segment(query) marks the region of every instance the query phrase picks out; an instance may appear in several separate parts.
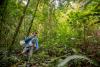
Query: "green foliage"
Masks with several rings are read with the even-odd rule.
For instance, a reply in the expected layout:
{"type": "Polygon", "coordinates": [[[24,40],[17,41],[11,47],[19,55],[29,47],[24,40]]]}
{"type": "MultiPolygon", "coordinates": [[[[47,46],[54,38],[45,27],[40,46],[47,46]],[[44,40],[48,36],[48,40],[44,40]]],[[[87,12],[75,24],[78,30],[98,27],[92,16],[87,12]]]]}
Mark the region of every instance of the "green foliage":
{"type": "MultiPolygon", "coordinates": [[[[24,2],[19,3],[18,0],[10,0],[8,1],[4,0],[5,2],[0,5],[0,45],[2,49],[1,50],[7,51],[7,50],[13,39],[14,33],[18,33],[18,34],[13,45],[12,46],[12,51],[17,50],[22,50],[21,46],[19,45],[19,41],[23,39],[26,36],[30,26],[31,26],[31,29],[29,33],[36,31],[38,31],[38,34],[40,51],[37,51],[39,52],[33,54],[33,61],[35,61],[41,65],[41,63],[45,63],[44,61],[49,58],[49,60],[53,58],[54,58],[65,55],[68,50],[69,55],[76,53],[72,50],[73,48],[77,50],[75,51],[78,52],[83,49],[82,48],[77,46],[81,46],[80,45],[85,48],[84,45],[88,45],[92,44],[93,46],[98,45],[100,46],[100,35],[99,35],[96,34],[99,33],[100,34],[100,31],[99,32],[97,31],[100,30],[100,12],[99,0],[92,0],[87,3],[87,1],[85,0],[61,0],[61,1],[59,0],[59,4],[58,7],[54,7],[58,4],[54,4],[54,1],[51,2],[51,0],[42,0],[38,3],[38,0],[30,0],[30,2],[25,14],[25,16],[18,32],[15,32],[15,30],[18,25],[18,23],[23,15],[24,7],[26,6],[22,3],[24,2]],[[37,6],[37,2],[38,4],[38,6],[37,6]],[[33,23],[32,24],[32,25],[29,24],[33,23]],[[31,20],[33,19],[34,21],[31,20]],[[65,50],[68,49],[67,51],[65,50]],[[35,8],[37,7],[37,9],[35,8]]],[[[82,53],[86,52],[84,53],[87,55],[86,53],[91,53],[89,50],[82,52],[82,53]]],[[[51,63],[51,66],[54,66],[58,60],[56,61],[55,59],[54,63],[55,64],[51,63]]],[[[99,54],[99,50],[96,50],[97,55],[99,54]]],[[[78,62],[73,62],[73,64],[77,64],[77,63],[78,62]]],[[[5,60],[5,59],[1,61],[0,62],[4,62],[5,60]]],[[[0,56],[1,59],[3,57],[1,56],[0,56]]],[[[11,57],[10,60],[12,61],[11,57]]],[[[81,63],[78,64],[79,66],[81,63]]],[[[99,60],[98,62],[100,62],[99,60]]]]}

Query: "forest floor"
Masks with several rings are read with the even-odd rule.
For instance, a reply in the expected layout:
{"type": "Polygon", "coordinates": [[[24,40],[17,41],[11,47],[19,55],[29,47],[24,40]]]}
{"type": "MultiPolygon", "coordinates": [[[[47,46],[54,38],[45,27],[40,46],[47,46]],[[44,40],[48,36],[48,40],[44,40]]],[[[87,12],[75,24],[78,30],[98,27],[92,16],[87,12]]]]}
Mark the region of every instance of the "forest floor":
{"type": "MultiPolygon", "coordinates": [[[[80,60],[76,61],[74,60],[68,63],[67,67],[99,67],[100,61],[100,45],[84,44],[83,46],[83,44],[76,47],[81,50],[78,51],[78,53],[76,51],[76,53],[70,48],[65,48],[62,46],[54,48],[48,48],[50,49],[46,48],[48,49],[42,48],[40,48],[39,51],[35,52],[34,51],[32,63],[32,67],[57,67],[58,63],[65,59],[67,56],[71,56],[72,55],[79,54],[84,55],[94,61],[94,62],[97,66],[94,65],[89,63],[88,61],[84,60],[80,60]]],[[[21,64],[25,64],[22,62],[17,62],[17,63],[11,66],[11,67],[15,67],[21,64]]]]}

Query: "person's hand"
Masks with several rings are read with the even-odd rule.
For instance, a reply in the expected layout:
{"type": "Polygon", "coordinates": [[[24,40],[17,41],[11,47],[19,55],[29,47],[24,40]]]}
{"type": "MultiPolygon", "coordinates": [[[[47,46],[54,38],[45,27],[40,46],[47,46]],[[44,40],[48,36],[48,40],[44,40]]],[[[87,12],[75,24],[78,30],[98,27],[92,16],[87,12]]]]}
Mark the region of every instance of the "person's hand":
{"type": "Polygon", "coordinates": [[[23,54],[21,53],[16,54],[19,56],[23,54]]]}

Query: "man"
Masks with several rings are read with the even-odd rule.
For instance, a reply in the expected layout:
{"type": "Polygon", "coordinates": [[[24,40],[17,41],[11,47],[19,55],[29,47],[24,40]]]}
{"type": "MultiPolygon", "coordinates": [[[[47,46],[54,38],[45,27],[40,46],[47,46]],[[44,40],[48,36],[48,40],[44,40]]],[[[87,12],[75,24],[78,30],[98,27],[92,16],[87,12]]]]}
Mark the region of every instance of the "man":
{"type": "Polygon", "coordinates": [[[38,43],[37,32],[33,32],[35,33],[31,33],[31,35],[25,38],[24,41],[20,42],[20,44],[24,44],[24,48],[21,54],[23,54],[29,57],[30,58],[27,58],[29,61],[32,56],[33,50],[34,49],[38,50],[38,43]]]}

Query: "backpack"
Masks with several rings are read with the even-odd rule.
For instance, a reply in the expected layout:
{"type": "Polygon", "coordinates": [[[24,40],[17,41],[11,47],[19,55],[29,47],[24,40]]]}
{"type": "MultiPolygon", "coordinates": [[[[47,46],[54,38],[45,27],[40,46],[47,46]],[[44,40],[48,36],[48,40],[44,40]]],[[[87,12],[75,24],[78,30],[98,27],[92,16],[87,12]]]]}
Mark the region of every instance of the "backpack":
{"type": "Polygon", "coordinates": [[[32,37],[28,37],[26,38],[25,38],[24,42],[25,40],[25,44],[28,44],[32,39],[32,37]]]}

